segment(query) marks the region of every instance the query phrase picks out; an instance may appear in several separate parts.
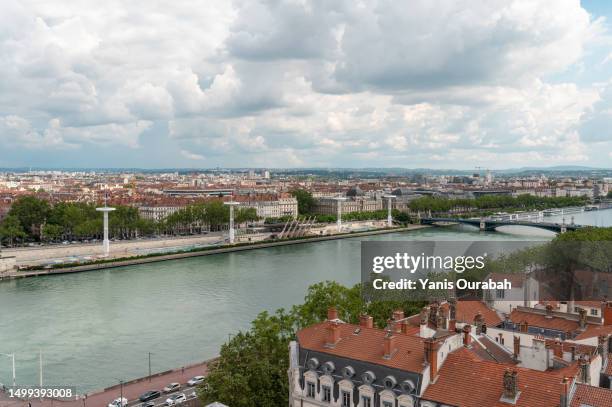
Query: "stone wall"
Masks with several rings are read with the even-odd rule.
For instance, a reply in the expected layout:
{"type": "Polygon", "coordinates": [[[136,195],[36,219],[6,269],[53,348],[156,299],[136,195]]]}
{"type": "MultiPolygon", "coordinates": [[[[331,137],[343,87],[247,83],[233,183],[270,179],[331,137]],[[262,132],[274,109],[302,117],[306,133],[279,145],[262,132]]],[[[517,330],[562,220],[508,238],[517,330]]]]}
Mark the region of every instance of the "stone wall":
{"type": "Polygon", "coordinates": [[[4,274],[9,272],[14,271],[16,265],[16,261],[15,257],[0,257],[0,274],[4,274]]]}

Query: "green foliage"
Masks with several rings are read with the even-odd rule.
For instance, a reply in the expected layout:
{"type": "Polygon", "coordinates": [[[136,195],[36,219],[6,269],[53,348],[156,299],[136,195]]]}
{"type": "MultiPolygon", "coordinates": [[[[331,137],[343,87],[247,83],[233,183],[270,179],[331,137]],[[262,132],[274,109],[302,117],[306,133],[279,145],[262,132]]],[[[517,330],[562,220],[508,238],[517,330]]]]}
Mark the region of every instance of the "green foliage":
{"type": "Polygon", "coordinates": [[[271,316],[266,312],[260,314],[253,322],[249,331],[238,333],[222,346],[219,360],[211,368],[211,372],[198,391],[199,398],[205,404],[217,401],[236,407],[255,407],[282,406],[288,404],[288,382],[287,378],[289,342],[295,339],[296,331],[304,327],[325,320],[329,306],[336,306],[340,318],[348,322],[357,323],[361,314],[365,312],[372,316],[379,327],[384,326],[394,310],[403,309],[406,315],[416,314],[425,303],[412,301],[396,302],[379,302],[367,304],[361,298],[361,286],[346,287],[332,281],[327,281],[310,286],[305,297],[303,304],[293,306],[289,312],[281,309],[271,316]]]}
{"type": "Polygon", "coordinates": [[[218,362],[213,365],[210,374],[206,377],[205,385],[200,387],[198,391],[199,397],[205,404],[220,400],[224,403],[233,406],[263,407],[287,405],[288,385],[287,375],[288,365],[288,346],[294,335],[294,325],[293,318],[282,310],[278,310],[275,315],[270,315],[266,312],[261,313],[252,323],[250,331],[238,333],[222,346],[218,362]]]}
{"type": "Polygon", "coordinates": [[[50,212],[50,205],[46,200],[42,200],[32,196],[22,196],[15,201],[12,205],[8,215],[16,217],[24,231],[30,236],[34,236],[38,228],[44,223],[50,212]]]}
{"type": "Polygon", "coordinates": [[[0,224],[0,242],[5,242],[9,245],[13,245],[14,241],[17,239],[22,239],[26,237],[26,233],[23,228],[17,216],[13,215],[8,215],[0,224]]]}
{"type": "Polygon", "coordinates": [[[409,206],[412,211],[417,211],[448,212],[467,212],[475,210],[509,209],[526,210],[539,210],[547,208],[557,208],[571,206],[580,206],[586,204],[587,197],[538,197],[526,194],[517,197],[507,196],[487,195],[479,197],[475,199],[449,199],[437,197],[422,197],[410,202],[409,206]]]}
{"type": "Polygon", "coordinates": [[[607,194],[607,198],[612,198],[612,191],[609,191],[607,194]]]}
{"type": "MultiPolygon", "coordinates": [[[[9,212],[8,216],[2,224],[4,240],[11,246],[16,239],[29,241],[36,240],[51,242],[59,240],[65,240],[100,238],[102,234],[102,214],[96,210],[96,205],[87,203],[62,202],[51,205],[45,200],[32,196],[24,196],[14,202],[9,212]]],[[[131,238],[141,235],[149,235],[155,232],[156,226],[153,221],[142,219],[139,214],[138,209],[130,206],[116,205],[116,210],[109,215],[109,234],[111,238],[131,238]]]]}
{"type": "Polygon", "coordinates": [[[296,189],[290,192],[296,198],[298,202],[298,213],[302,215],[311,214],[313,210],[316,203],[311,193],[303,189],[296,189]]]}
{"type": "MultiPolygon", "coordinates": [[[[183,231],[187,231],[192,234],[195,231],[202,231],[206,229],[214,230],[218,230],[224,225],[228,224],[230,211],[229,207],[220,200],[209,201],[193,204],[181,209],[166,217],[162,223],[162,227],[169,232],[179,233],[183,231]]],[[[255,208],[235,208],[234,219],[237,224],[259,220],[255,208]]]]}

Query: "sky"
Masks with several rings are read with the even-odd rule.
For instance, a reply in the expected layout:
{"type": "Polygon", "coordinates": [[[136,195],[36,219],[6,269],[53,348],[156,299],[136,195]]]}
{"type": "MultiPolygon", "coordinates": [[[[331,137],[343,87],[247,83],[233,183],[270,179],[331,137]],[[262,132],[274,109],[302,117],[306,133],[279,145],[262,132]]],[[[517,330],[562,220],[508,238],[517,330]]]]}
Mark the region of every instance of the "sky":
{"type": "Polygon", "coordinates": [[[272,168],[303,167],[508,168],[562,165],[612,167],[612,1],[459,0],[390,1],[386,0],[176,0],[172,2],[152,0],[0,0],[0,167],[111,167],[170,168],[253,167],[272,168]]]}

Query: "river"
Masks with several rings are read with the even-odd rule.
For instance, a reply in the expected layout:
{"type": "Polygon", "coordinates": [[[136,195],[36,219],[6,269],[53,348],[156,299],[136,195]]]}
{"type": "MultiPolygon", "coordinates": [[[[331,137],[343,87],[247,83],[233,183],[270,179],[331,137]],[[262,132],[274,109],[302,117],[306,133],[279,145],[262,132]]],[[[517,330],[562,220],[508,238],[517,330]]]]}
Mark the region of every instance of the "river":
{"type": "MultiPolygon", "coordinates": [[[[301,302],[309,285],[324,280],[335,280],[343,284],[352,285],[359,281],[360,240],[519,240],[550,239],[554,234],[539,229],[508,226],[501,228],[501,232],[479,232],[467,225],[448,228],[435,228],[385,235],[320,242],[193,258],[81,273],[32,278],[0,282],[0,353],[16,353],[16,381],[21,384],[34,384],[38,382],[38,357],[41,350],[43,361],[43,382],[47,385],[75,386],[80,393],[104,387],[125,380],[148,375],[148,353],[151,352],[152,371],[161,371],[214,357],[230,334],[249,327],[250,321],[262,310],[270,311],[301,302]]],[[[612,210],[573,214],[576,223],[603,226],[612,226],[612,210]]],[[[0,383],[11,383],[11,360],[0,354],[0,383]]],[[[546,221],[562,221],[553,217],[546,221]]]]}

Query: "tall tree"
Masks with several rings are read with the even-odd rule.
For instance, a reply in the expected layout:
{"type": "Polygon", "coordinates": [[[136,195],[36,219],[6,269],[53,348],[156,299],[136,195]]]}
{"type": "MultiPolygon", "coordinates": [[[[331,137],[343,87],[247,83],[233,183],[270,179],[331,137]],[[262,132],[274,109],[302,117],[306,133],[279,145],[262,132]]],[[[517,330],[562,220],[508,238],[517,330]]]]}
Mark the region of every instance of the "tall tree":
{"type": "Polygon", "coordinates": [[[297,199],[298,203],[298,213],[302,215],[312,213],[313,210],[316,203],[315,200],[310,192],[303,189],[296,189],[291,191],[291,195],[297,199]]]}
{"type": "Polygon", "coordinates": [[[26,234],[18,218],[14,215],[8,215],[0,224],[0,241],[6,240],[11,247],[16,239],[22,239],[26,237],[26,234]]]}
{"type": "Polygon", "coordinates": [[[19,221],[24,231],[32,237],[37,237],[35,232],[38,230],[48,217],[50,212],[50,204],[45,200],[40,199],[33,196],[24,196],[19,198],[13,203],[9,212],[9,215],[15,216],[19,221]]]}

